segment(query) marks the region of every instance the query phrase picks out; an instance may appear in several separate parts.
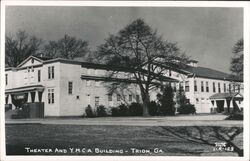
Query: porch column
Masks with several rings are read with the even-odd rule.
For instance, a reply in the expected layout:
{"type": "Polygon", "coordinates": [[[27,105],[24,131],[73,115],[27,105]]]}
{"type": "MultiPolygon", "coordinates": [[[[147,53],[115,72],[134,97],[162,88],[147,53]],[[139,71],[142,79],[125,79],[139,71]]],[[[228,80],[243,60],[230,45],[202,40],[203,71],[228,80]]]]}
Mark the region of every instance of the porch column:
{"type": "Polygon", "coordinates": [[[31,95],[30,91],[29,93],[28,91],[28,98],[27,103],[28,103],[32,102],[31,95]]]}
{"type": "Polygon", "coordinates": [[[224,108],[227,108],[227,102],[225,98],[224,103],[224,108]]]}
{"type": "Polygon", "coordinates": [[[217,104],[215,99],[214,102],[214,108],[217,108],[217,104]]]}
{"type": "Polygon", "coordinates": [[[209,102],[211,112],[210,110],[211,114],[213,111],[213,104],[211,99],[209,102]]]}
{"type": "Polygon", "coordinates": [[[15,105],[13,104],[11,94],[9,94],[8,97],[8,103],[6,104],[11,104],[12,106],[12,110],[16,109],[15,105]]]}
{"type": "Polygon", "coordinates": [[[35,93],[35,97],[34,102],[39,102],[39,95],[37,90],[35,93]]]}

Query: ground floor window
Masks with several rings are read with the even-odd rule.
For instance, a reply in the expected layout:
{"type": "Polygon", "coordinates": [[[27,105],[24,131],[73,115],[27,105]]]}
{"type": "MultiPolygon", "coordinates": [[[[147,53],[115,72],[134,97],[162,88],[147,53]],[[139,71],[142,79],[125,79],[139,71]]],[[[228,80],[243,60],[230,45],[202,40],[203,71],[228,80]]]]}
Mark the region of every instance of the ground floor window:
{"type": "Polygon", "coordinates": [[[48,89],[48,104],[54,104],[54,89],[48,89]]]}

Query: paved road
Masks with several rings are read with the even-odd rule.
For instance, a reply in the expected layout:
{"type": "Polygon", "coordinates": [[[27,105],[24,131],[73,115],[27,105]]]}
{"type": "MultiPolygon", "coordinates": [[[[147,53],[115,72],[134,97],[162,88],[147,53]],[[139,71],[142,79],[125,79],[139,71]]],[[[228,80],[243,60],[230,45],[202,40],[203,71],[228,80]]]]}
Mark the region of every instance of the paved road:
{"type": "Polygon", "coordinates": [[[24,119],[6,120],[6,124],[24,124],[28,123],[49,124],[61,124],[84,125],[114,125],[135,126],[225,126],[229,127],[236,126],[240,127],[244,126],[242,121],[228,120],[223,120],[227,117],[224,115],[193,115],[195,116],[190,115],[186,115],[184,116],[162,117],[110,117],[88,118],[56,118],[34,119],[24,119]]]}

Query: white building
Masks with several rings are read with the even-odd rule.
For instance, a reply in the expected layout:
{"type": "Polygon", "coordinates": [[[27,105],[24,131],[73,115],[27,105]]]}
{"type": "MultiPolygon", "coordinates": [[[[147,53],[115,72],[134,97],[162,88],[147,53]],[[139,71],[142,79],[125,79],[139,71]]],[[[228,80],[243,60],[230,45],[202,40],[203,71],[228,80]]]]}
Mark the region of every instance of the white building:
{"type": "MultiPolygon", "coordinates": [[[[103,65],[63,59],[59,58],[53,59],[49,59],[41,57],[30,56],[25,60],[16,68],[6,68],[5,78],[6,86],[5,92],[6,96],[6,104],[12,104],[12,110],[23,105],[21,104],[32,102],[44,102],[44,116],[81,116],[85,112],[85,108],[89,105],[95,107],[99,105],[103,105],[106,107],[112,107],[117,106],[121,103],[141,102],[140,91],[137,85],[133,84],[133,80],[129,80],[132,84],[120,93],[109,94],[107,86],[110,82],[119,81],[128,81],[129,71],[128,69],[103,65]],[[107,75],[114,70],[119,71],[119,75],[116,76],[116,78],[108,79],[107,75]]],[[[241,81],[236,83],[231,81],[228,74],[214,70],[197,66],[197,61],[191,61],[189,67],[184,70],[172,71],[166,68],[165,79],[166,82],[171,82],[176,85],[177,90],[183,88],[190,103],[194,104],[198,113],[209,113],[215,108],[223,106],[220,112],[224,110],[224,108],[231,106],[231,102],[227,106],[218,102],[218,106],[215,102],[219,101],[230,100],[236,97],[240,97],[240,99],[235,102],[241,109],[243,104],[242,102],[243,84],[241,81]],[[222,96],[216,97],[218,93],[225,94],[227,97],[222,96]]],[[[156,91],[151,93],[151,99],[155,99],[156,91]]]]}

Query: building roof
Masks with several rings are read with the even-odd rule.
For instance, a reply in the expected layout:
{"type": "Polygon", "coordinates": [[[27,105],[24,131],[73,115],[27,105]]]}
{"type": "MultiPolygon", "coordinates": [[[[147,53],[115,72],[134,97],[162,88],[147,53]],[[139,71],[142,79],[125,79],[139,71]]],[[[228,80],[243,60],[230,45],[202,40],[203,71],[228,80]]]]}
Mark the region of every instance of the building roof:
{"type": "MultiPolygon", "coordinates": [[[[206,78],[222,80],[235,81],[243,82],[243,80],[236,80],[232,78],[231,78],[230,74],[216,70],[208,68],[202,67],[198,67],[188,66],[188,64],[185,68],[181,69],[172,69],[176,71],[190,76],[206,78]]],[[[83,67],[101,69],[110,70],[123,71],[130,72],[136,69],[131,68],[128,68],[110,65],[100,64],[93,63],[80,61],[65,59],[61,58],[57,58],[51,59],[53,58],[35,56],[31,56],[28,58],[32,57],[34,57],[43,61],[44,64],[55,62],[59,62],[73,64],[77,64],[82,66],[83,67]]],[[[171,68],[170,66],[163,64],[159,62],[155,62],[155,64],[161,65],[162,67],[171,68]]],[[[19,66],[23,63],[27,61],[28,57],[27,59],[22,62],[19,66]]],[[[190,60],[193,62],[198,62],[195,60],[190,60]]],[[[12,68],[7,68],[10,69],[12,68]]]]}
{"type": "Polygon", "coordinates": [[[234,97],[238,95],[241,97],[243,97],[240,93],[236,92],[232,92],[230,93],[217,93],[209,97],[211,99],[229,99],[234,97]]]}
{"type": "MultiPolygon", "coordinates": [[[[193,74],[194,74],[195,77],[211,78],[213,79],[228,80],[232,80],[231,75],[220,71],[208,68],[202,67],[198,67],[186,66],[188,67],[183,70],[185,70],[193,74]]],[[[238,81],[240,81],[239,79],[238,81]]]]}

